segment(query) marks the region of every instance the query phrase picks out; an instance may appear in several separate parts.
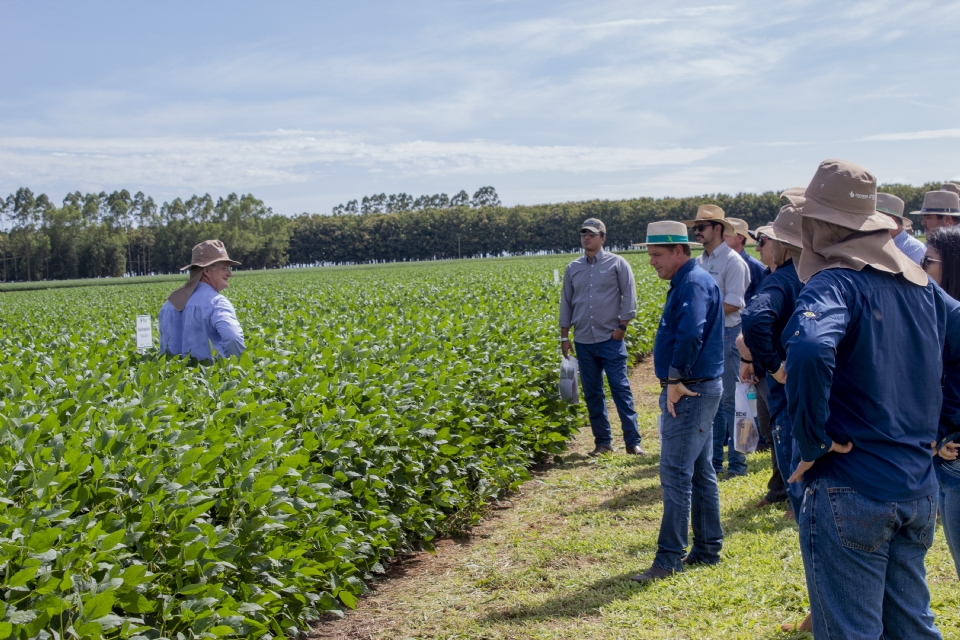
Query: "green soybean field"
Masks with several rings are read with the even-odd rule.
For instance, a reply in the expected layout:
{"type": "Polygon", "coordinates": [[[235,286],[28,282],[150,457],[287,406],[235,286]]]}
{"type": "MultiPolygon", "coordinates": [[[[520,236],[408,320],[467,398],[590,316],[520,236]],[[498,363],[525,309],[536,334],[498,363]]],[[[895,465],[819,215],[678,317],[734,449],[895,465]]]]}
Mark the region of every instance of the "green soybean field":
{"type": "MultiPolygon", "coordinates": [[[[559,453],[585,419],[583,409],[562,404],[557,393],[559,358],[557,312],[560,290],[552,277],[572,256],[263,272],[233,278],[227,291],[246,333],[247,350],[241,358],[202,365],[135,349],[135,315],[156,314],[175,281],[0,293],[0,582],[0,638],[271,638],[297,634],[323,615],[348,609],[399,552],[429,547],[437,536],[469,529],[483,504],[506,494],[529,477],[528,468],[559,453]]],[[[638,283],[639,314],[628,335],[631,353],[650,351],[666,289],[640,255],[630,256],[638,283]]]]}

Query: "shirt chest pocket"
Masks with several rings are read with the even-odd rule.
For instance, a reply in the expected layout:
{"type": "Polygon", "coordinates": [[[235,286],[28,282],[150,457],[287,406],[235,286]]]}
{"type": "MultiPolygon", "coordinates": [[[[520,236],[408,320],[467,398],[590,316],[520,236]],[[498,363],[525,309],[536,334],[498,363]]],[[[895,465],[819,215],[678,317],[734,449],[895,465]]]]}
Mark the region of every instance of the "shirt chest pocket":
{"type": "Polygon", "coordinates": [[[611,268],[600,267],[594,269],[592,273],[591,284],[594,291],[598,294],[603,295],[607,295],[616,291],[618,287],[618,281],[615,269],[611,268]]]}

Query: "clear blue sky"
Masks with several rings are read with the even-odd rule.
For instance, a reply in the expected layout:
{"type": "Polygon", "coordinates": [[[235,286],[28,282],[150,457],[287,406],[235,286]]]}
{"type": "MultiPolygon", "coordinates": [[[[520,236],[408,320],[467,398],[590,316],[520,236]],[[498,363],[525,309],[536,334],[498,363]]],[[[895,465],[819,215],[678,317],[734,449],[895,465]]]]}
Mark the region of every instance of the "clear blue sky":
{"type": "Polygon", "coordinates": [[[433,194],[494,185],[507,205],[590,199],[772,190],[807,184],[820,160],[834,156],[863,164],[884,183],[960,179],[960,2],[751,2],[719,5],[654,2],[293,2],[289,1],[19,2],[0,2],[0,197],[24,185],[59,200],[69,191],[142,190],[160,201],[200,193],[252,192],[279,213],[327,212],[338,203],[376,193],[433,194]]]}

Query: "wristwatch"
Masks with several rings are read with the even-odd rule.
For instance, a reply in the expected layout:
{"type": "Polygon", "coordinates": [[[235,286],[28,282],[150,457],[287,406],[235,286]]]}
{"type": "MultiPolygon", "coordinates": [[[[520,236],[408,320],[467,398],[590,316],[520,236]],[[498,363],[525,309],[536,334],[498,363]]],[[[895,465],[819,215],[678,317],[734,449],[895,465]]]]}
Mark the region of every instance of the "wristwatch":
{"type": "Polygon", "coordinates": [[[627,325],[621,324],[617,326],[619,329],[625,332],[627,329],[627,325]]]}
{"type": "Polygon", "coordinates": [[[570,341],[568,337],[561,337],[560,340],[561,344],[563,342],[568,342],[570,341]]]}

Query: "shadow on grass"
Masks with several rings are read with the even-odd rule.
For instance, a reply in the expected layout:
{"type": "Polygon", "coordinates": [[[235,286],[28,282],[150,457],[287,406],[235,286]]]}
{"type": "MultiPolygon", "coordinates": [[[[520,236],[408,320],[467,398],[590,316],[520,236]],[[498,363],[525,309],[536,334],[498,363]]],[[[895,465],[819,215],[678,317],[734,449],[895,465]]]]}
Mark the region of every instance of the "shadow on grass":
{"type": "Polygon", "coordinates": [[[585,588],[552,598],[538,605],[516,606],[491,612],[485,616],[484,621],[490,624],[506,622],[514,622],[518,623],[533,620],[537,621],[562,618],[578,618],[598,615],[600,609],[616,601],[629,599],[648,587],[630,581],[630,576],[635,575],[640,571],[635,571],[599,580],[585,588]]]}

